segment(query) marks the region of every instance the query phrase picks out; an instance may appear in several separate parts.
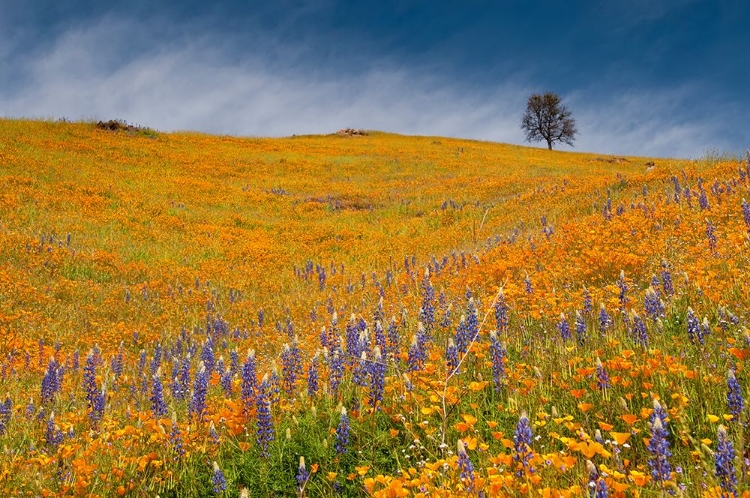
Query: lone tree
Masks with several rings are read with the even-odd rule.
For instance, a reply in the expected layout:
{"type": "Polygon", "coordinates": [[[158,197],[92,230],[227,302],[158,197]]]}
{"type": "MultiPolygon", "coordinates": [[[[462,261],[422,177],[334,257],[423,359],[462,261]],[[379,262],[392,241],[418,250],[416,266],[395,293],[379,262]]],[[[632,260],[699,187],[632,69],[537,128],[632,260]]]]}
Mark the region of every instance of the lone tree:
{"type": "Polygon", "coordinates": [[[526,134],[526,142],[546,140],[549,150],[552,150],[554,143],[561,142],[572,146],[577,132],[571,113],[562,103],[560,96],[551,92],[547,92],[542,95],[532,94],[528,99],[526,111],[523,117],[521,126],[526,134]]]}

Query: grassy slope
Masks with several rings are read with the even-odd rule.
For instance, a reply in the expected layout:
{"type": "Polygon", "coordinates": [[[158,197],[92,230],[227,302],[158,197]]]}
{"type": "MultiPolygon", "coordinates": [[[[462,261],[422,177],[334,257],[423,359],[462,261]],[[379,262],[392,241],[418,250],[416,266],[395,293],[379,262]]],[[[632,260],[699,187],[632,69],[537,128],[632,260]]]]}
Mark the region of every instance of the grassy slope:
{"type": "MultiPolygon", "coordinates": [[[[503,421],[507,438],[521,409],[545,414],[551,405],[579,416],[568,388],[586,385],[574,368],[580,363],[592,364],[598,354],[612,370],[620,369],[620,351],[636,349],[624,333],[614,339],[595,338],[586,349],[576,351],[556,344],[554,328],[562,311],[572,319],[585,287],[612,311],[618,306],[616,281],[622,269],[634,294],[629,305],[641,311],[642,292],[666,258],[680,290],[663,327],[677,335],[660,337],[641,363],[665,361],[659,348],[673,355],[688,303],[718,323],[717,306],[727,305],[736,312],[746,304],[746,235],[739,208],[740,183],[722,204],[722,196],[711,197],[712,211],[701,212],[694,197],[691,205],[670,203],[673,174],[695,191],[698,176],[731,183],[737,164],[661,160],[649,171],[646,157],[613,162],[597,155],[557,152],[485,142],[376,133],[366,137],[311,136],[270,139],[219,137],[187,133],[147,136],[96,130],[93,125],[5,120],[0,125],[0,347],[15,374],[0,381],[21,411],[24,387],[34,395],[55,343],[68,363],[75,348],[84,353],[97,342],[109,360],[123,340],[133,379],[139,349],[152,351],[155,343],[172,344],[181,329],[204,325],[208,308],[243,330],[226,348],[256,348],[263,373],[288,337],[273,330],[277,323],[284,329],[289,316],[302,340],[304,362],[315,352],[320,327],[329,323],[328,302],[344,317],[354,312],[369,321],[379,297],[374,279],[384,287],[386,316],[399,315],[406,343],[416,329],[422,275],[426,264],[448,257],[449,265],[432,281],[454,307],[450,325],[439,330],[432,361],[441,369],[441,346],[465,309],[467,288],[481,301],[480,321],[503,283],[513,318],[507,346],[515,368],[502,402],[509,410],[503,421]],[[709,257],[705,235],[706,216],[716,225],[720,243],[715,257],[709,257]],[[323,266],[328,277],[321,291],[316,271],[304,279],[294,274],[309,261],[323,266]],[[607,220],[601,213],[608,198],[624,212],[607,220]],[[404,271],[404,257],[414,255],[417,268],[404,271]],[[266,328],[257,327],[259,309],[265,310],[266,328]],[[547,237],[542,230],[543,216],[555,232],[547,237]],[[526,274],[534,286],[533,296],[524,292],[526,274]]],[[[111,430],[130,425],[124,409],[148,413],[148,393],[128,399],[124,384],[112,395],[111,430]]],[[[68,401],[56,409],[70,414],[65,422],[77,427],[85,421],[78,376],[68,377],[68,401]]],[[[719,390],[685,417],[706,437],[713,428],[704,422],[706,412],[719,413],[723,395],[719,390]]],[[[643,380],[664,397],[680,390],[694,397],[698,388],[681,378],[655,380],[643,380]]],[[[582,426],[592,434],[597,420],[613,422],[620,414],[609,399],[582,426]]],[[[708,382],[721,387],[728,360],[717,350],[708,382]]],[[[487,409],[487,399],[465,397],[451,414],[487,409]]],[[[417,396],[404,402],[404,414],[416,417],[429,402],[417,396]]],[[[478,360],[467,379],[481,382],[487,366],[478,360]]],[[[443,416],[443,437],[453,441],[460,433],[443,416]]],[[[618,395],[649,398],[648,389],[632,391],[622,384],[618,395]]],[[[235,473],[236,485],[261,478],[235,473]]],[[[9,459],[22,470],[33,473],[33,464],[9,459]]],[[[103,469],[117,460],[96,454],[103,469]]],[[[43,478],[33,491],[51,485],[43,478]]],[[[340,400],[323,402],[331,411],[340,400]]],[[[581,481],[564,477],[557,484],[581,481]]],[[[279,427],[289,421],[277,414],[279,427]]],[[[24,438],[38,437],[30,428],[24,438]]],[[[318,482],[321,494],[331,490],[318,482]]],[[[398,390],[397,374],[390,387],[398,390]]],[[[129,454],[138,455],[138,442],[129,454]]]]}

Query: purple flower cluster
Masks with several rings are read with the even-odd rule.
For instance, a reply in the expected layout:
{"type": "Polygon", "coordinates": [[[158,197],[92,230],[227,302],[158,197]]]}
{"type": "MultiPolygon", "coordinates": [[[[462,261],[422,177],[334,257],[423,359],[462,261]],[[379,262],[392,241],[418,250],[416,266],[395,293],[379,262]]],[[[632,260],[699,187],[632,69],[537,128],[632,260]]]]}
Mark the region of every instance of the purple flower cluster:
{"type": "Polygon", "coordinates": [[[9,395],[7,396],[5,401],[0,403],[0,435],[6,435],[12,412],[12,402],[9,395]]]}
{"type": "Polygon", "coordinates": [[[219,494],[226,490],[227,484],[226,479],[222,470],[221,470],[216,462],[213,462],[213,473],[212,480],[213,490],[214,494],[219,494]]]}
{"type": "Polygon", "coordinates": [[[309,363],[308,370],[307,380],[308,386],[308,396],[313,397],[317,394],[319,387],[319,377],[320,357],[318,351],[316,353],[309,363]]]}
{"type": "Polygon", "coordinates": [[[57,363],[53,357],[51,357],[46,371],[41,384],[41,398],[42,404],[46,405],[51,404],[55,395],[61,390],[61,380],[59,375],[61,367],[57,363]]]}
{"type": "Polygon", "coordinates": [[[192,397],[189,403],[189,413],[191,416],[195,415],[198,420],[203,420],[206,412],[206,400],[208,385],[209,375],[205,365],[201,362],[194,381],[192,397]]]}
{"type": "Polygon", "coordinates": [[[673,281],[672,280],[671,273],[669,270],[667,261],[663,259],[662,264],[661,278],[662,280],[662,286],[664,294],[671,297],[674,293],[673,281]]]}
{"type": "Polygon", "coordinates": [[[669,449],[670,445],[668,441],[667,416],[666,412],[658,400],[654,400],[654,410],[650,417],[651,431],[651,437],[647,448],[651,455],[649,459],[648,463],[652,470],[651,473],[655,482],[662,483],[671,479],[671,466],[668,459],[673,455],[669,449]]]}
{"type": "Polygon", "coordinates": [[[465,489],[470,492],[474,491],[475,482],[474,466],[467,454],[464,443],[459,439],[457,444],[458,456],[458,467],[460,471],[460,477],[465,486],[465,489]]]}
{"type": "Polygon", "coordinates": [[[310,474],[305,465],[305,460],[303,456],[300,456],[299,463],[298,472],[295,476],[298,484],[298,490],[301,496],[303,495],[303,491],[310,476],[310,474]]]}
{"type": "Polygon", "coordinates": [[[342,406],[341,411],[340,420],[336,430],[336,436],[335,449],[338,455],[347,454],[350,438],[350,424],[346,409],[342,406]]]}
{"type": "Polygon", "coordinates": [[[586,338],[587,328],[586,323],[580,311],[576,311],[576,316],[575,327],[578,345],[582,346],[585,344],[586,338]]]}
{"type": "Polygon", "coordinates": [[[153,377],[152,384],[152,391],[150,399],[152,411],[155,419],[158,419],[167,414],[167,407],[164,398],[163,387],[161,379],[161,372],[158,368],[157,371],[153,377]]]}
{"type": "Polygon", "coordinates": [[[730,370],[728,374],[727,381],[728,392],[727,393],[727,400],[729,411],[733,416],[733,420],[735,421],[739,420],[744,408],[744,399],[742,395],[741,387],[735,376],[734,370],[730,370]]]}
{"type": "Polygon", "coordinates": [[[654,321],[663,316],[664,316],[665,307],[664,304],[659,297],[654,287],[650,286],[646,291],[644,299],[644,307],[646,314],[654,321]]]}
{"type": "Polygon", "coordinates": [[[445,353],[446,357],[446,363],[448,375],[451,375],[459,373],[458,370],[459,359],[458,350],[453,339],[449,338],[445,353]]]}
{"type": "Polygon", "coordinates": [[[564,313],[560,313],[560,320],[557,325],[557,328],[564,342],[566,342],[572,338],[570,327],[569,323],[564,313]]]}
{"type": "Polygon", "coordinates": [[[268,449],[270,442],[274,440],[275,434],[271,414],[271,406],[269,394],[271,387],[268,374],[266,374],[263,379],[258,389],[256,400],[257,408],[257,442],[260,449],[260,457],[269,457],[268,449]]]}
{"type": "Polygon", "coordinates": [[[489,350],[492,363],[493,383],[495,392],[500,392],[502,388],[502,380],[505,376],[505,368],[504,361],[506,354],[506,352],[495,331],[490,332],[490,343],[489,350]]]}
{"type": "Polygon", "coordinates": [[[379,346],[374,347],[372,360],[369,364],[370,383],[369,402],[370,406],[374,408],[382,400],[384,389],[386,367],[379,346]]]}
{"type": "Polygon", "coordinates": [[[597,356],[596,364],[597,386],[600,390],[606,389],[610,387],[609,377],[607,372],[604,367],[600,359],[597,356]]]}
{"type": "Polygon", "coordinates": [[[504,298],[504,294],[502,288],[498,293],[497,299],[495,305],[495,317],[496,321],[497,331],[501,333],[504,333],[509,325],[508,308],[504,298]]]}
{"type": "Polygon", "coordinates": [[[718,429],[718,437],[717,448],[715,454],[715,470],[716,476],[724,493],[731,496],[737,497],[737,478],[734,466],[735,452],[733,445],[727,434],[726,429],[722,424],[718,429]]]}
{"type": "Polygon", "coordinates": [[[529,420],[525,412],[522,413],[517,424],[513,439],[515,452],[513,459],[521,465],[517,475],[521,476],[526,472],[533,472],[536,470],[529,464],[533,456],[533,451],[531,447],[533,435],[529,420]]]}
{"type": "Polygon", "coordinates": [[[604,303],[600,303],[600,308],[598,316],[599,328],[600,332],[603,334],[611,327],[613,323],[611,318],[606,309],[604,303]]]}

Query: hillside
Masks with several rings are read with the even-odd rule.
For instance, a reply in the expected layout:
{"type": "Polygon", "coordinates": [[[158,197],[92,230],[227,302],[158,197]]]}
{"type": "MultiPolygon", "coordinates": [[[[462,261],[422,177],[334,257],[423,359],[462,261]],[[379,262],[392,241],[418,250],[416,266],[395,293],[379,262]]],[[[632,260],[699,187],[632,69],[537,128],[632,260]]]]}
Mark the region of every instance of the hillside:
{"type": "MultiPolygon", "coordinates": [[[[714,465],[718,423],[723,423],[738,455],[745,451],[745,407],[727,406],[730,370],[747,393],[748,248],[750,163],[599,156],[439,137],[411,137],[375,132],[365,136],[301,136],[273,139],[98,130],[93,124],[0,120],[0,396],[9,400],[0,408],[0,486],[7,494],[56,495],[201,496],[216,488],[215,460],[231,497],[248,487],[251,496],[383,493],[387,495],[537,493],[581,495],[590,481],[616,496],[640,490],[718,488],[725,484],[714,465]],[[659,475],[651,446],[655,400],[663,404],[670,468],[659,475]],[[518,442],[525,414],[535,437],[527,447],[518,442]],[[299,457],[307,459],[306,475],[297,483],[299,457]]],[[[741,490],[748,466],[738,459],[741,490]]]]}

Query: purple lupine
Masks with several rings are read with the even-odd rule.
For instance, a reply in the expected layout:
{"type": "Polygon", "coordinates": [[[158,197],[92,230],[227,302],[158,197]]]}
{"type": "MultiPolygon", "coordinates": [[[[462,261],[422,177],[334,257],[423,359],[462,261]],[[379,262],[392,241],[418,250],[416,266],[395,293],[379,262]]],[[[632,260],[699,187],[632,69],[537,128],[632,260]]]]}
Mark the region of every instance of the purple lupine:
{"type": "Polygon", "coordinates": [[[588,315],[592,313],[593,309],[593,305],[592,298],[588,290],[585,286],[583,289],[583,314],[588,315]]]}
{"type": "Polygon", "coordinates": [[[27,419],[32,419],[36,410],[34,405],[33,398],[30,398],[29,402],[26,406],[25,411],[25,415],[27,419]]]}
{"type": "Polygon", "coordinates": [[[587,326],[582,314],[577,309],[576,313],[576,317],[575,326],[577,341],[580,346],[582,346],[585,344],[587,332],[587,326]]]}
{"type": "Polygon", "coordinates": [[[698,340],[700,344],[704,344],[706,335],[710,334],[710,326],[707,317],[704,317],[703,322],[699,325],[698,340]]]}
{"type": "Polygon", "coordinates": [[[651,473],[655,482],[660,483],[663,488],[663,482],[671,480],[671,466],[668,459],[673,455],[669,449],[667,422],[667,414],[662,405],[655,399],[653,404],[655,408],[650,417],[651,435],[647,449],[651,455],[649,459],[648,463],[652,470],[651,473]]]}
{"type": "Polygon", "coordinates": [[[218,464],[214,460],[213,465],[213,473],[212,480],[213,490],[214,494],[219,494],[226,490],[227,484],[223,471],[219,468],[218,464]]]}
{"type": "Polygon", "coordinates": [[[678,179],[677,176],[673,176],[672,178],[674,185],[674,201],[679,204],[680,200],[681,187],[678,179]]]}
{"type": "Polygon", "coordinates": [[[271,414],[271,405],[269,393],[271,386],[268,374],[265,374],[258,389],[256,398],[257,414],[257,442],[260,449],[260,456],[264,458],[270,456],[268,449],[270,442],[274,440],[275,434],[271,414]]]}
{"type": "Polygon", "coordinates": [[[607,485],[604,479],[600,474],[595,465],[590,460],[586,460],[586,465],[589,476],[588,489],[589,487],[589,498],[609,498],[609,493],[607,485]]]}
{"type": "Polygon", "coordinates": [[[291,346],[285,343],[282,349],[281,359],[282,363],[283,388],[288,398],[292,398],[295,391],[298,377],[302,370],[302,363],[300,357],[300,351],[298,342],[296,336],[291,346]]]}
{"type": "Polygon", "coordinates": [[[459,360],[458,350],[453,339],[449,338],[445,353],[446,359],[446,363],[448,375],[459,374],[458,368],[459,360]]]}
{"type": "Polygon", "coordinates": [[[46,424],[45,439],[46,444],[55,452],[59,446],[62,442],[64,437],[60,429],[55,423],[55,417],[54,412],[52,412],[46,424]]]}
{"type": "Polygon", "coordinates": [[[687,326],[687,331],[688,337],[691,343],[695,343],[701,335],[700,324],[692,309],[693,308],[688,307],[686,320],[687,326]]]}
{"type": "Polygon", "coordinates": [[[458,461],[458,467],[460,471],[460,478],[464,486],[465,490],[471,493],[474,491],[475,483],[474,465],[469,458],[463,441],[459,439],[457,443],[458,461]]]}
{"type": "Polygon", "coordinates": [[[528,295],[533,293],[533,288],[532,283],[528,274],[527,272],[524,281],[525,287],[525,291],[528,295]]]}
{"type": "Polygon", "coordinates": [[[162,354],[162,347],[160,342],[157,342],[154,351],[154,355],[150,364],[150,375],[153,377],[161,366],[162,354]]]}
{"type": "Polygon", "coordinates": [[[342,407],[339,423],[336,430],[336,438],[335,447],[336,453],[340,455],[348,453],[348,447],[350,439],[350,425],[347,413],[346,408],[342,407]]]}
{"type": "Polygon", "coordinates": [[[304,456],[300,456],[298,470],[298,472],[295,477],[297,481],[298,485],[298,489],[300,496],[304,496],[304,490],[308,481],[310,477],[310,472],[306,469],[304,456]]]}
{"type": "Polygon", "coordinates": [[[471,338],[469,329],[467,325],[466,317],[462,315],[457,326],[455,334],[455,341],[458,352],[465,353],[468,349],[470,344],[471,338]]]}
{"type": "Polygon", "coordinates": [[[185,356],[179,366],[177,373],[173,378],[172,391],[173,398],[177,400],[183,400],[187,398],[189,392],[190,378],[190,362],[191,358],[189,353],[185,355],[185,356]]]}
{"type": "Polygon", "coordinates": [[[512,459],[520,464],[520,468],[517,474],[520,476],[526,472],[535,472],[534,468],[530,466],[530,462],[533,456],[533,451],[531,447],[533,436],[532,430],[526,412],[523,411],[517,424],[514,436],[514,444],[515,454],[512,459]]]}
{"type": "Polygon", "coordinates": [[[320,359],[319,352],[316,352],[309,364],[308,369],[307,381],[308,383],[308,397],[315,397],[318,391],[319,387],[319,375],[320,359]]]}
{"type": "Polygon", "coordinates": [[[717,246],[717,242],[715,226],[711,222],[710,220],[706,219],[706,235],[710,250],[712,254],[716,252],[717,246]]]}
{"type": "Polygon", "coordinates": [[[661,274],[662,286],[664,294],[671,297],[674,293],[674,289],[671,274],[669,270],[668,264],[666,260],[662,260],[662,269],[661,274]]]}
{"type": "Polygon", "coordinates": [[[241,373],[241,377],[242,381],[241,386],[241,397],[245,414],[249,413],[251,407],[255,404],[258,387],[257,378],[255,356],[255,350],[249,350],[246,357],[245,361],[242,366],[241,373]]]}
{"type": "Polygon", "coordinates": [[[435,296],[435,292],[431,282],[429,268],[425,269],[425,274],[421,284],[423,301],[419,311],[419,321],[422,322],[427,329],[431,328],[434,322],[435,310],[433,303],[435,296]]]}
{"type": "Polygon", "coordinates": [[[334,397],[338,394],[340,384],[343,378],[344,370],[344,362],[340,350],[336,350],[330,353],[329,376],[330,391],[334,397]]]}
{"type": "Polygon", "coordinates": [[[612,320],[606,309],[604,302],[600,303],[600,308],[598,316],[599,329],[603,336],[604,334],[612,325],[612,320]]]}
{"type": "Polygon", "coordinates": [[[352,379],[355,384],[361,387],[366,387],[368,383],[368,363],[367,352],[362,351],[359,358],[354,362],[354,366],[352,370],[352,379]]]}
{"type": "Polygon", "coordinates": [[[11,418],[12,410],[12,402],[10,396],[8,395],[5,401],[0,403],[0,435],[5,435],[11,418]]]}
{"type": "Polygon", "coordinates": [[[495,316],[496,322],[497,332],[504,333],[509,325],[508,308],[504,298],[504,294],[502,288],[501,288],[498,293],[497,299],[494,306],[495,310],[495,316]]]}
{"type": "Polygon", "coordinates": [[[96,358],[93,350],[90,350],[87,356],[84,368],[84,389],[86,393],[86,398],[89,411],[89,417],[94,424],[100,420],[102,414],[104,402],[101,398],[101,392],[96,381],[96,358]]]}
{"type": "Polygon", "coordinates": [[[369,384],[370,388],[369,393],[369,403],[371,407],[375,408],[382,400],[384,389],[386,367],[379,346],[375,346],[372,355],[372,360],[369,364],[369,371],[370,379],[369,384]]]}
{"type": "Polygon", "coordinates": [[[644,302],[644,307],[646,314],[654,321],[663,316],[665,308],[663,303],[656,292],[653,286],[649,286],[645,293],[644,302]]]}
{"type": "Polygon", "coordinates": [[[407,369],[409,372],[414,371],[421,370],[427,358],[427,354],[423,345],[421,346],[418,338],[418,334],[415,334],[412,339],[412,343],[408,353],[407,364],[407,369]]]}
{"type": "Polygon", "coordinates": [[[557,328],[560,333],[562,338],[564,342],[566,342],[571,339],[572,335],[571,336],[570,326],[568,321],[564,313],[560,313],[560,320],[557,325],[557,328]]]}
{"type": "Polygon", "coordinates": [[[201,361],[196,375],[193,387],[193,391],[189,405],[189,413],[191,416],[196,415],[197,419],[202,421],[204,419],[206,412],[206,400],[208,385],[209,375],[205,365],[201,361]]]}
{"type": "Polygon", "coordinates": [[[645,323],[641,317],[633,310],[631,314],[632,320],[633,334],[635,342],[642,347],[647,348],[648,346],[648,337],[647,328],[645,323]]]}
{"type": "Polygon", "coordinates": [[[53,356],[51,357],[45,374],[41,383],[41,402],[45,405],[51,404],[54,399],[55,394],[60,391],[60,384],[58,376],[58,371],[57,364],[53,356]]]}
{"type": "Polygon", "coordinates": [[[735,452],[733,445],[727,434],[726,429],[722,424],[718,428],[718,437],[717,448],[715,454],[715,473],[723,492],[730,496],[737,497],[737,478],[734,466],[735,452]]]}
{"type": "Polygon", "coordinates": [[[225,398],[231,399],[233,395],[233,375],[232,371],[230,367],[226,367],[220,377],[220,381],[225,398]]]}
{"type": "Polygon", "coordinates": [[[506,354],[506,352],[495,331],[490,331],[490,342],[489,351],[491,356],[492,364],[493,383],[495,392],[500,392],[502,388],[502,383],[505,376],[505,368],[504,361],[506,354]]]}
{"type": "Polygon", "coordinates": [[[173,413],[170,434],[170,443],[176,455],[175,460],[179,459],[185,455],[186,451],[184,447],[184,442],[181,435],[181,432],[178,425],[175,412],[173,413]]]}
{"type": "Polygon", "coordinates": [[[750,205],[743,197],[742,202],[742,204],[741,204],[744,221],[746,225],[747,229],[747,230],[750,234],[750,205]]]}
{"type": "Polygon", "coordinates": [[[609,378],[608,374],[603,365],[600,359],[597,356],[596,363],[597,386],[601,391],[610,387],[609,378]]]}
{"type": "Polygon", "coordinates": [[[201,352],[199,358],[206,368],[207,372],[209,376],[213,373],[215,366],[214,344],[213,343],[212,336],[209,336],[205,341],[202,347],[201,352]]]}
{"type": "Polygon", "coordinates": [[[152,411],[154,418],[158,420],[161,417],[167,414],[167,407],[164,398],[163,387],[161,377],[161,370],[159,368],[153,376],[152,387],[152,391],[150,399],[152,411]]]}
{"type": "Polygon", "coordinates": [[[360,342],[359,341],[359,331],[358,329],[355,315],[351,313],[350,319],[346,326],[345,338],[345,342],[347,357],[347,364],[351,365],[355,359],[360,357],[361,352],[359,349],[360,342]]]}
{"type": "Polygon", "coordinates": [[[737,380],[733,369],[728,371],[727,382],[727,388],[728,386],[727,399],[728,407],[730,412],[733,416],[733,421],[737,421],[740,419],[744,406],[744,401],[740,384],[737,380]]]}
{"type": "Polygon", "coordinates": [[[217,431],[216,430],[215,425],[213,421],[211,421],[209,425],[209,438],[212,444],[213,444],[217,447],[218,447],[221,441],[220,442],[220,437],[217,431]]]}

